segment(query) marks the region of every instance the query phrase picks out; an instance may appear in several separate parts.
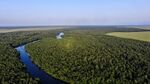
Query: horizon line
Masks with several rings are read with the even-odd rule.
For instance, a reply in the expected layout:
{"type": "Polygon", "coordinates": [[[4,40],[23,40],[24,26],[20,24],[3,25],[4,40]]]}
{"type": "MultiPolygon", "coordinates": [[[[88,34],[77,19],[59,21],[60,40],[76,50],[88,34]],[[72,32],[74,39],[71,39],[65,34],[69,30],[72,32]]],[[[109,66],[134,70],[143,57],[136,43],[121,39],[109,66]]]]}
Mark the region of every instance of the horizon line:
{"type": "Polygon", "coordinates": [[[8,26],[0,26],[0,28],[5,27],[5,28],[9,27],[13,28],[14,27],[20,28],[19,27],[21,28],[22,26],[23,28],[26,27],[72,27],[85,26],[150,26],[150,25],[27,25],[17,26],[12,25],[8,26]]]}

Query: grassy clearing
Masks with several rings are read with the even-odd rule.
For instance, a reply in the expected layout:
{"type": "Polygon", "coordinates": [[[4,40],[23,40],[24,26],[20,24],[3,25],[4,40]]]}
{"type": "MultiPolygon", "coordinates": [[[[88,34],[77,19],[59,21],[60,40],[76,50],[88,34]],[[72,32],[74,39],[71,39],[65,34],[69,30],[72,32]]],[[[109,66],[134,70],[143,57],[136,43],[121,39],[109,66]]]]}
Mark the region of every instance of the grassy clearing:
{"type": "Polygon", "coordinates": [[[150,32],[113,32],[111,33],[107,33],[106,35],[114,36],[124,38],[126,38],[138,40],[150,42],[150,32]]]}

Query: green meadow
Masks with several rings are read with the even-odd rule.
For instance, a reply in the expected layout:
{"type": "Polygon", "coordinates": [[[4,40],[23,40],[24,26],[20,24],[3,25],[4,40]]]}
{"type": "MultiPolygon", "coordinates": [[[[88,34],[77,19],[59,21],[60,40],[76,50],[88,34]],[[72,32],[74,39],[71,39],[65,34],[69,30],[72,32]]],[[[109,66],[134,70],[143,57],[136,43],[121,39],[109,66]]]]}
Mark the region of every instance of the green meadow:
{"type": "Polygon", "coordinates": [[[107,33],[106,35],[114,36],[118,37],[131,39],[145,41],[150,42],[150,32],[113,32],[111,33],[107,33]]]}

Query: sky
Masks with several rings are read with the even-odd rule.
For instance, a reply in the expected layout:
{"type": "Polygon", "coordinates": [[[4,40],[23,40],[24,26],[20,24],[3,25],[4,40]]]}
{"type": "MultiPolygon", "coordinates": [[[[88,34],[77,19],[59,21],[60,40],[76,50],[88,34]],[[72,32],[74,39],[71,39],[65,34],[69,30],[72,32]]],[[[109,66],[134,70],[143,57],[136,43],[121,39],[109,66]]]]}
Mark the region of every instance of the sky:
{"type": "Polygon", "coordinates": [[[148,24],[149,26],[150,20],[150,0],[0,0],[0,26],[34,26],[53,25],[143,25],[148,24]]]}

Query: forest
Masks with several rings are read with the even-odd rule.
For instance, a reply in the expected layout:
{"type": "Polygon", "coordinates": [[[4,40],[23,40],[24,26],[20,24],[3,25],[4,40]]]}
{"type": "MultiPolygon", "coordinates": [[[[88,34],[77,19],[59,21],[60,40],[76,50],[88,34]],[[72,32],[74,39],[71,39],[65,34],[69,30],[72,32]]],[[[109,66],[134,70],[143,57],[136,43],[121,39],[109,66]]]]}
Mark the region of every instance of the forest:
{"type": "Polygon", "coordinates": [[[150,57],[149,59],[150,53],[150,43],[148,42],[126,39],[110,36],[105,35],[106,33],[115,31],[124,32],[130,32],[134,31],[138,32],[143,30],[134,29],[130,29],[108,28],[98,28],[92,29],[88,28],[78,29],[63,31],[65,35],[62,40],[58,40],[54,37],[50,38],[44,38],[41,40],[37,42],[27,45],[26,48],[35,64],[39,66],[48,73],[56,78],[72,84],[125,84],[134,84],[132,83],[145,84],[150,83],[150,57]]]}
{"type": "Polygon", "coordinates": [[[26,67],[20,60],[19,54],[16,50],[15,48],[18,46],[28,44],[26,43],[30,43],[37,40],[41,40],[39,39],[50,37],[50,36],[55,34],[53,33],[58,30],[54,30],[52,31],[32,31],[14,32],[4,33],[0,33],[0,84],[41,84],[41,81],[37,78],[35,78],[31,77],[31,75],[27,73],[26,68],[26,67]]]}
{"type": "Polygon", "coordinates": [[[128,32],[149,31],[147,30],[138,29],[130,28],[125,28],[103,27],[85,27],[81,28],[65,29],[61,29],[46,31],[30,31],[4,33],[0,33],[0,84],[37,84],[41,83],[39,79],[31,77],[32,76],[26,72],[26,67],[19,59],[19,53],[15,49],[16,46],[28,44],[26,47],[34,63],[36,64],[48,73],[54,77],[69,83],[91,83],[95,84],[102,83],[149,83],[150,75],[150,61],[149,57],[150,53],[150,43],[142,41],[138,41],[119,38],[111,36],[106,36],[105,33],[110,32],[128,32]],[[55,37],[56,33],[61,31],[65,33],[64,39],[60,40],[56,40],[55,37]],[[37,40],[40,41],[33,43],[30,43],[37,40]]]}
{"type": "Polygon", "coordinates": [[[20,59],[19,56],[19,52],[18,54],[15,48],[16,47],[20,45],[23,45],[31,42],[37,40],[41,39],[43,37],[47,38],[49,34],[47,33],[50,33],[45,31],[43,32],[44,31],[37,32],[39,31],[27,32],[23,31],[25,32],[18,32],[4,33],[0,33],[0,84],[36,84],[40,83],[40,80],[36,78],[32,78],[26,71],[26,67],[25,66],[19,59],[20,59]]]}
{"type": "Polygon", "coordinates": [[[31,38],[35,36],[36,38],[37,36],[33,35],[36,33],[32,32],[28,33],[29,32],[15,32],[13,33],[1,33],[0,36],[0,83],[3,84],[36,84],[40,83],[39,79],[35,79],[33,78],[28,74],[26,72],[25,66],[23,65],[19,59],[19,55],[15,49],[15,47],[22,44],[28,42],[32,42],[30,41],[35,40],[35,38],[31,39],[31,38]]]}

